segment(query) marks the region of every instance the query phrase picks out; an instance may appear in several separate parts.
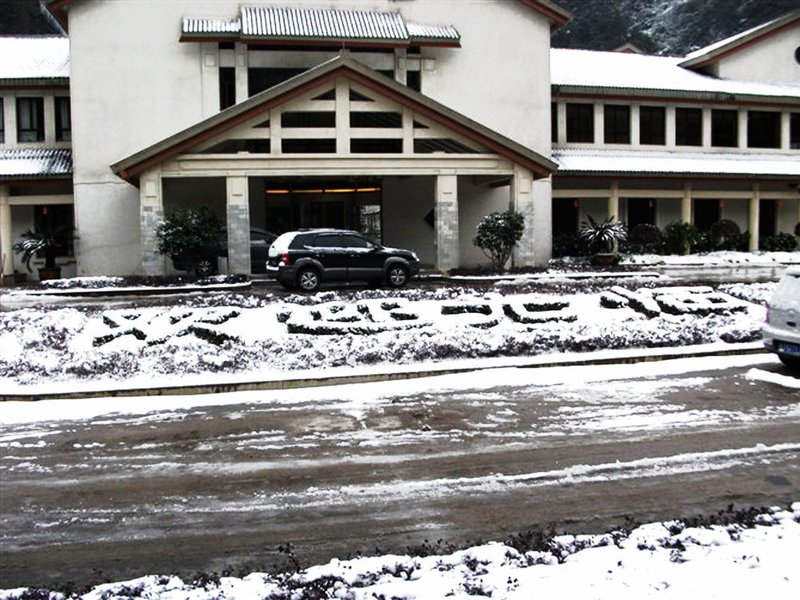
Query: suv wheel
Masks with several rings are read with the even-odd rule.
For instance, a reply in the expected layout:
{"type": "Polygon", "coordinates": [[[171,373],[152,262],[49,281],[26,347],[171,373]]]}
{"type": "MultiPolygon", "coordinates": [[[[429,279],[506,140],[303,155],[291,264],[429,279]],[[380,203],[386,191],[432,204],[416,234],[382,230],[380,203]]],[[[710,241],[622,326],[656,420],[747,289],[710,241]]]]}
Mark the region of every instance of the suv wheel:
{"type": "Polygon", "coordinates": [[[388,285],[393,288],[399,288],[404,287],[408,279],[408,273],[406,268],[401,265],[397,264],[389,267],[386,278],[388,285]]]}
{"type": "Polygon", "coordinates": [[[297,284],[301,291],[308,292],[315,292],[320,286],[321,281],[319,273],[315,270],[310,268],[306,268],[299,271],[297,275],[297,284]]]}
{"type": "Polygon", "coordinates": [[[199,277],[208,277],[216,274],[217,268],[216,259],[212,259],[211,257],[204,257],[199,259],[195,266],[195,274],[199,277]]]}

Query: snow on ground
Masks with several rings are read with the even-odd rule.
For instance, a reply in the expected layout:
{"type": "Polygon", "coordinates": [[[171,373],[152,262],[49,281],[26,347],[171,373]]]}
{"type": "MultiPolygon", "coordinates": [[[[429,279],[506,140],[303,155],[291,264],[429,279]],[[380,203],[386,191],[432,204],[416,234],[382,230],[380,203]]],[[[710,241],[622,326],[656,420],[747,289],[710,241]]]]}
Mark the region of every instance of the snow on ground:
{"type": "MultiPolygon", "coordinates": [[[[491,543],[456,551],[418,556],[388,555],[342,561],[334,559],[330,563],[280,575],[257,573],[234,577],[214,573],[198,574],[192,582],[173,576],[152,575],[129,581],[99,585],[79,597],[86,600],[109,600],[136,597],[165,600],[248,599],[284,600],[293,598],[400,599],[426,599],[485,597],[510,600],[542,597],[640,599],[652,598],[748,600],[765,595],[772,600],[795,599],[800,585],[796,562],[800,547],[800,502],[787,509],[772,508],[735,514],[719,514],[717,518],[645,524],[630,530],[619,530],[603,535],[565,535],[550,537],[536,531],[512,536],[506,543],[491,543]]],[[[2,600],[17,598],[34,591],[23,589],[0,591],[2,600]]],[[[439,544],[421,550],[442,550],[439,544]]]]}
{"type": "Polygon", "coordinates": [[[516,357],[607,349],[678,347],[703,344],[758,341],[765,311],[761,304],[770,284],[753,284],[759,286],[753,293],[744,284],[721,292],[705,286],[670,286],[630,289],[609,285],[603,292],[550,294],[509,292],[504,286],[494,291],[448,288],[398,291],[323,292],[314,297],[260,297],[231,293],[192,295],[176,304],[130,308],[86,306],[21,308],[0,313],[0,389],[10,392],[43,393],[48,388],[67,389],[70,385],[88,389],[98,382],[109,388],[145,381],[147,386],[176,384],[180,379],[194,383],[199,375],[246,376],[253,380],[277,379],[289,372],[311,374],[327,369],[404,368],[456,360],[516,357]]]}

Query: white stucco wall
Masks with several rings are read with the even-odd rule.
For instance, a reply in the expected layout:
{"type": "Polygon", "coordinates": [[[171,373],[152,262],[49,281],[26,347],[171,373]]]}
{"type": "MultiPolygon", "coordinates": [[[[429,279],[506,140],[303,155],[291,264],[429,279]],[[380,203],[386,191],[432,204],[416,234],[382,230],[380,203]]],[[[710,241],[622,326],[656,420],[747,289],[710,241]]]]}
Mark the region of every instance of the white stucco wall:
{"type": "Polygon", "coordinates": [[[490,266],[491,262],[480,249],[473,245],[472,241],[476,233],[477,226],[483,217],[495,211],[502,212],[509,209],[510,199],[510,188],[506,186],[495,188],[473,185],[468,178],[460,177],[458,186],[459,208],[459,254],[462,267],[490,266]]]}
{"type": "Polygon", "coordinates": [[[800,66],[794,56],[795,51],[800,45],[800,23],[787,28],[722,58],[719,62],[717,68],[717,72],[721,78],[800,83],[800,66]]]}

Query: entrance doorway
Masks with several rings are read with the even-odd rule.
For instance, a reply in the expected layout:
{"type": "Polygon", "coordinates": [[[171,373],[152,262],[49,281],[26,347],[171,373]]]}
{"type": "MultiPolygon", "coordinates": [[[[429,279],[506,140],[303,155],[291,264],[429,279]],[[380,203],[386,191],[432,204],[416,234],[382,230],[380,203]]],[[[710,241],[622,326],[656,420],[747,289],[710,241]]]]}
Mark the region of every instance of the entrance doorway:
{"type": "Polygon", "coordinates": [[[382,243],[383,234],[382,219],[382,185],[380,180],[370,178],[350,179],[310,179],[306,178],[282,179],[260,178],[257,182],[257,189],[251,188],[251,223],[277,234],[293,230],[311,228],[332,228],[351,229],[363,233],[378,243],[382,243]]]}

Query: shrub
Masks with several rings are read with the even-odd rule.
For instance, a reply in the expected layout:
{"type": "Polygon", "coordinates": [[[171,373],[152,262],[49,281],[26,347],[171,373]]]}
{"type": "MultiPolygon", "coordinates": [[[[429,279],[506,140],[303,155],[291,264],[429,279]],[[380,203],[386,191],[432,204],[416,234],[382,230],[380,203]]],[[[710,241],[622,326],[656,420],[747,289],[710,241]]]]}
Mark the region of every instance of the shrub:
{"type": "Polygon", "coordinates": [[[681,221],[668,223],[664,230],[664,251],[668,254],[689,254],[703,239],[702,235],[695,225],[681,221]]]}
{"type": "Polygon", "coordinates": [[[477,247],[490,259],[495,269],[503,272],[515,246],[522,237],[524,230],[524,216],[520,213],[513,210],[503,212],[495,212],[483,217],[477,227],[477,231],[472,243],[477,247]]]}
{"type": "Polygon", "coordinates": [[[659,228],[655,225],[647,223],[641,223],[631,228],[627,241],[627,250],[632,253],[647,253],[649,254],[658,253],[662,250],[664,238],[659,228]]]}
{"type": "Polygon", "coordinates": [[[586,256],[589,252],[587,246],[579,237],[578,233],[560,233],[554,237],[553,246],[553,257],[558,258],[570,256],[586,256]]]}
{"type": "Polygon", "coordinates": [[[790,252],[796,249],[798,245],[795,236],[787,233],[779,233],[779,234],[761,239],[759,245],[759,249],[766,251],[777,251],[790,252]]]}
{"type": "Polygon", "coordinates": [[[172,257],[181,256],[185,257],[190,266],[189,270],[193,272],[197,261],[203,254],[211,253],[216,255],[220,247],[219,232],[222,224],[218,217],[207,207],[181,209],[174,211],[156,226],[157,250],[160,254],[172,257]]]}
{"type": "Polygon", "coordinates": [[[589,214],[587,222],[582,222],[579,237],[588,247],[590,252],[595,253],[612,252],[616,252],[619,242],[624,241],[627,237],[626,229],[624,224],[618,221],[612,216],[601,223],[596,222],[589,214]]]}

